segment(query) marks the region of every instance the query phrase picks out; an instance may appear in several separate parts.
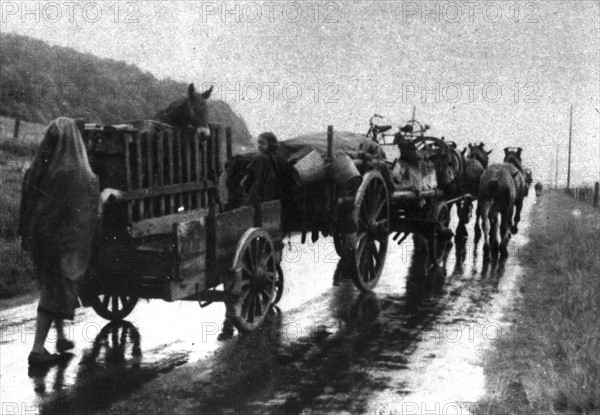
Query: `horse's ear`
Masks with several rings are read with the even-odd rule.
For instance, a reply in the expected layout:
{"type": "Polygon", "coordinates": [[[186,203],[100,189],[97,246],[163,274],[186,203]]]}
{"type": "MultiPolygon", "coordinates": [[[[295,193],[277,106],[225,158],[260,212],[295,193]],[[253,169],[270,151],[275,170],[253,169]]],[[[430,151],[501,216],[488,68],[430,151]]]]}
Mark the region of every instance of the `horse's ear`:
{"type": "Polygon", "coordinates": [[[483,148],[484,147],[484,143],[482,142],[480,142],[479,147],[483,148]]]}
{"type": "Polygon", "coordinates": [[[520,147],[518,147],[517,156],[521,157],[520,156],[522,151],[522,148],[520,147]]]}
{"type": "Polygon", "coordinates": [[[466,155],[465,154],[467,150],[466,146],[461,152],[462,155],[466,155]]]}
{"type": "Polygon", "coordinates": [[[491,150],[489,151],[488,151],[485,153],[489,155],[492,151],[493,150],[491,150]]]}
{"type": "Polygon", "coordinates": [[[193,83],[190,83],[189,87],[188,85],[188,97],[190,100],[194,100],[195,98],[196,93],[195,91],[195,87],[193,83]]]}
{"type": "Polygon", "coordinates": [[[469,150],[470,149],[472,148],[472,144],[470,142],[468,145],[469,150]]]}
{"type": "Polygon", "coordinates": [[[211,85],[210,88],[203,92],[201,95],[204,99],[208,99],[210,96],[213,90],[213,85],[211,85]]]}
{"type": "Polygon", "coordinates": [[[505,156],[508,155],[509,151],[509,149],[508,148],[504,148],[505,156]]]}

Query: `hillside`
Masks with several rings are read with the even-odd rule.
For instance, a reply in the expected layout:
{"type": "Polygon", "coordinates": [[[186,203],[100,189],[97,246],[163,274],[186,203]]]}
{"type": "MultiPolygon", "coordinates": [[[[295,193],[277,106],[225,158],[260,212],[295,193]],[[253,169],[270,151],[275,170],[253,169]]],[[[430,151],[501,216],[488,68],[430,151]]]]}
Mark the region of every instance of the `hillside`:
{"type": "MultiPolygon", "coordinates": [[[[45,124],[59,116],[66,116],[103,124],[121,123],[133,120],[152,118],[156,112],[186,93],[188,84],[169,79],[159,80],[150,73],[141,71],[137,66],[109,59],[102,59],[90,54],[82,53],[70,48],[50,45],[42,41],[21,35],[3,33],[0,40],[0,115],[11,116],[20,113],[23,120],[45,124]]],[[[234,134],[237,144],[244,145],[250,144],[251,137],[244,122],[237,117],[225,102],[209,101],[213,114],[210,120],[231,125],[238,134],[234,134]]]]}

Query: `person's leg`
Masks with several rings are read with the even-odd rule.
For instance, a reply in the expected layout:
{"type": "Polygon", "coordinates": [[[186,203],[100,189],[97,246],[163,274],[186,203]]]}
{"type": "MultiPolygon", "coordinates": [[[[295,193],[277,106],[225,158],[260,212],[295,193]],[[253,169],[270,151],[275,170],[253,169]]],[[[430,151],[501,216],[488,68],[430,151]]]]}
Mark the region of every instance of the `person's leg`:
{"type": "Polygon", "coordinates": [[[32,349],[32,353],[44,354],[44,345],[50,328],[53,320],[52,316],[42,311],[38,311],[37,315],[36,324],[36,331],[34,339],[34,343],[32,349]]]}
{"type": "Polygon", "coordinates": [[[63,319],[57,317],[57,318],[54,319],[54,322],[57,334],[57,341],[66,340],[66,337],[64,333],[64,326],[63,319]]]}
{"type": "Polygon", "coordinates": [[[64,321],[62,317],[56,317],[54,320],[57,336],[56,348],[59,353],[62,353],[71,349],[75,347],[74,343],[66,338],[64,330],[64,321]]]}

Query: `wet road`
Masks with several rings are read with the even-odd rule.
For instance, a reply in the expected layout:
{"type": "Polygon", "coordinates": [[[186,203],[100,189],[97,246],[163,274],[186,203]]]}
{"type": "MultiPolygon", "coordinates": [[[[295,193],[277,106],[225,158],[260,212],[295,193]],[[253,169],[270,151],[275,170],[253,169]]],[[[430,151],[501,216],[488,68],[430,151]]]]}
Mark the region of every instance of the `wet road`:
{"type": "MultiPolygon", "coordinates": [[[[2,414],[120,412],[216,413],[297,413],[311,410],[315,413],[362,413],[385,414],[450,413],[469,414],[473,403],[485,394],[484,354],[499,336],[513,335],[511,312],[521,271],[518,252],[526,243],[528,218],[535,201],[530,197],[525,203],[520,232],[512,238],[507,262],[482,261],[481,242],[476,250],[471,235],[464,249],[451,248],[444,269],[428,272],[422,255],[414,251],[411,238],[399,246],[391,241],[382,278],[373,293],[361,295],[346,278],[345,264],[339,262],[330,238],[322,238],[315,244],[301,245],[294,236],[285,252],[282,267],[287,280],[283,299],[262,330],[221,343],[216,340],[224,314],[224,305],[216,303],[202,309],[194,302],[141,301],[123,324],[109,324],[90,309],[80,309],[67,334],[76,341],[75,353],[48,371],[29,372],[26,361],[33,340],[35,303],[1,311],[0,384],[2,414]],[[333,286],[334,275],[342,280],[338,286],[333,286]]],[[[52,330],[46,348],[53,349],[52,330]]]]}

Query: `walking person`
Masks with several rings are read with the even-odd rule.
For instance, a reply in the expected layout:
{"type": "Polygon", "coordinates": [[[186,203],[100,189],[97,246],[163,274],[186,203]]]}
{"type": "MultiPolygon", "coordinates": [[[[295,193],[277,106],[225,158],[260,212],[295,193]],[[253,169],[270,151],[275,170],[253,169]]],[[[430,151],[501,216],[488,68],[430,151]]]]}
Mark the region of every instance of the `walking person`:
{"type": "Polygon", "coordinates": [[[46,366],[57,362],[59,355],[48,352],[44,347],[49,330],[54,322],[57,334],[56,350],[61,353],[74,348],[74,343],[66,338],[63,320],[73,320],[75,308],[79,307],[78,294],[78,285],[87,270],[103,198],[108,199],[109,195],[119,196],[120,192],[109,188],[100,196],[98,177],[92,172],[87,155],[86,148],[75,120],[62,117],[52,122],[47,130],[34,159],[24,178],[20,209],[19,232],[23,249],[29,252],[33,261],[36,275],[40,288],[40,298],[37,310],[35,339],[28,361],[31,366],[46,366]]]}

